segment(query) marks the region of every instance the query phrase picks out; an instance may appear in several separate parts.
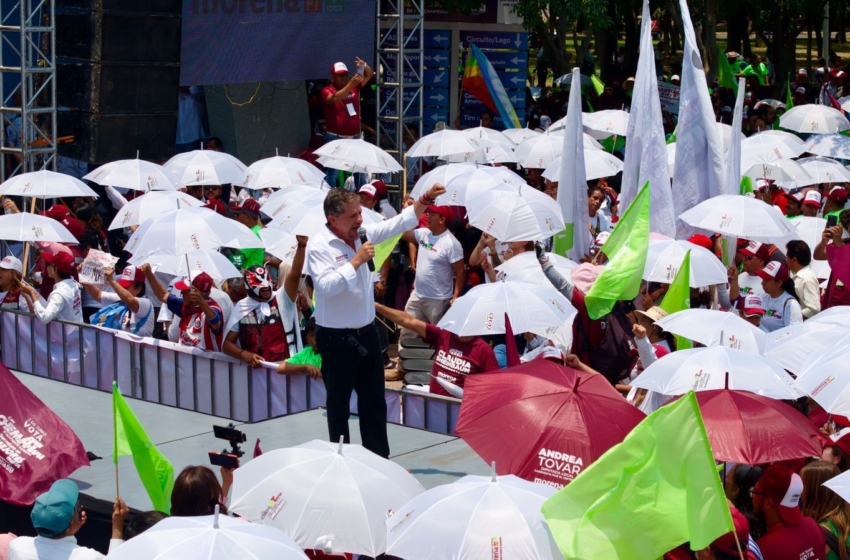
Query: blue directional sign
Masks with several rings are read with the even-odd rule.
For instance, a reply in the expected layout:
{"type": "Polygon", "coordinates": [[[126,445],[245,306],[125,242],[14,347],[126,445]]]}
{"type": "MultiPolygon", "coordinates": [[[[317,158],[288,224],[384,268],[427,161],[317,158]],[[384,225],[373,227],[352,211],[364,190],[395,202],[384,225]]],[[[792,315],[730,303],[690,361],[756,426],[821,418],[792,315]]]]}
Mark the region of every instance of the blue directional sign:
{"type": "Polygon", "coordinates": [[[423,99],[423,103],[425,106],[438,107],[449,107],[449,89],[430,89],[430,88],[424,91],[423,99]]]}
{"type": "Polygon", "coordinates": [[[506,90],[515,89],[525,89],[527,80],[527,74],[524,72],[506,72],[496,71],[503,86],[506,90]]]}
{"type": "Polygon", "coordinates": [[[448,122],[448,108],[425,108],[423,111],[423,125],[427,124],[429,126],[433,128],[438,122],[448,122]]]}
{"type": "MultiPolygon", "coordinates": [[[[425,50],[423,66],[426,68],[448,68],[450,65],[450,51],[436,50],[425,50]]],[[[411,65],[415,68],[418,68],[420,56],[417,52],[408,55],[406,64],[411,65]]],[[[397,53],[385,53],[383,56],[386,63],[392,68],[396,65],[397,53]]],[[[502,65],[498,68],[494,65],[498,69],[504,69],[509,67],[502,65]]],[[[519,53],[512,53],[515,59],[519,53]]],[[[508,54],[510,53],[496,53],[500,55],[508,54]]]]}
{"type": "Polygon", "coordinates": [[[520,32],[472,31],[462,31],[460,36],[463,49],[473,44],[484,50],[491,49],[498,49],[523,51],[527,52],[528,48],[528,33],[520,32]]]}
{"type": "MultiPolygon", "coordinates": [[[[461,112],[461,126],[464,128],[470,128],[480,126],[480,112],[478,111],[465,110],[461,112]]],[[[503,120],[497,114],[493,121],[493,129],[505,130],[503,120]]],[[[525,110],[517,110],[516,112],[521,124],[525,124],[525,110]]]]}
{"type": "Polygon", "coordinates": [[[443,69],[425,69],[423,83],[426,87],[438,87],[449,88],[449,70],[443,69]]]}
{"type": "MultiPolygon", "coordinates": [[[[524,109],[526,105],[526,96],[524,91],[507,91],[507,92],[512,105],[516,109],[524,109]]],[[[462,106],[466,108],[482,110],[484,108],[484,104],[475,97],[464,91],[462,97],[462,106]]]]}
{"type": "MultiPolygon", "coordinates": [[[[451,30],[426,30],[424,32],[424,48],[429,49],[449,49],[451,40],[451,30]]],[[[410,29],[406,29],[403,36],[407,39],[406,46],[415,49],[420,47],[418,31],[417,33],[410,29]]],[[[389,45],[397,45],[397,29],[392,29],[386,32],[384,44],[389,45]]]]}
{"type": "Polygon", "coordinates": [[[505,70],[519,70],[526,71],[528,64],[528,52],[512,52],[490,51],[485,53],[492,66],[498,71],[505,70]]]}

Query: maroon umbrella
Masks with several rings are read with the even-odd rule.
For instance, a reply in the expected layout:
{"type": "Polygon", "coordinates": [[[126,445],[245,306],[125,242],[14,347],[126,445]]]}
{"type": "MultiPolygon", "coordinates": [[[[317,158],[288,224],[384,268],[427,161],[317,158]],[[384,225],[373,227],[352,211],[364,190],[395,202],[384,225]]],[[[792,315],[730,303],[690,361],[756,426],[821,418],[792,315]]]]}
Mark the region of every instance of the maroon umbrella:
{"type": "Polygon", "coordinates": [[[627,402],[601,375],[585,373],[544,360],[534,361],[504,370],[494,375],[470,376],[466,379],[462,403],[456,431],[487,463],[495,462],[499,475],[513,474],[525,479],[558,487],[565,485],[612,446],[618,444],[646,415],[627,402]]]}
{"type": "Polygon", "coordinates": [[[822,452],[822,444],[817,430],[808,418],[786,403],[745,391],[724,389],[695,392],[697,397],[715,459],[719,461],[749,464],[753,465],[791,459],[820,456],[822,452]]]}

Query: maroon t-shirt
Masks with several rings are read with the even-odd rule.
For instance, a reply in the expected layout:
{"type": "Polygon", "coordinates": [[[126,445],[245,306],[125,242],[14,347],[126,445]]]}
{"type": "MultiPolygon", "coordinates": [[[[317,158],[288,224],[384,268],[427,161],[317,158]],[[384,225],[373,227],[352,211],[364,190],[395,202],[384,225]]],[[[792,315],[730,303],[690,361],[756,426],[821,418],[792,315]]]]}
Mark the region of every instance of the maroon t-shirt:
{"type": "Polygon", "coordinates": [[[765,560],[825,560],[825,540],[821,529],[813,519],[808,517],[804,517],[798,525],[790,525],[780,524],[769,529],[767,534],[756,541],[765,560]]]}
{"type": "Polygon", "coordinates": [[[359,87],[352,87],[348,94],[340,101],[332,105],[327,104],[325,100],[329,97],[336,94],[338,90],[330,84],[322,90],[321,94],[325,117],[326,130],[331,133],[342,136],[356,136],[360,134],[360,110],[359,87]],[[348,108],[349,103],[353,106],[355,115],[351,115],[348,108]]]}
{"type": "MultiPolygon", "coordinates": [[[[499,371],[499,366],[493,350],[483,339],[476,337],[469,341],[462,342],[450,332],[431,324],[426,324],[426,342],[435,346],[436,350],[432,374],[441,378],[462,388],[467,375],[499,371]]],[[[451,396],[432,376],[430,383],[430,393],[439,395],[451,396]]]]}

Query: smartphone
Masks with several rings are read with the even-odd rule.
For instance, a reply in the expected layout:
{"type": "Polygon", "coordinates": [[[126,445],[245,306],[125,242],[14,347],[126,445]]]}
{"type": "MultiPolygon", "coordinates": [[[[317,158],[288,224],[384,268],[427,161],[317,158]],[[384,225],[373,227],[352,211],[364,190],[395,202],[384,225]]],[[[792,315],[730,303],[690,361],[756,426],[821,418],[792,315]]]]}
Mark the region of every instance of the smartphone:
{"type": "Polygon", "coordinates": [[[217,466],[234,469],[239,467],[239,459],[236,455],[225,453],[221,453],[210,451],[208,453],[210,464],[217,466]]]}
{"type": "Polygon", "coordinates": [[[356,73],[362,77],[365,73],[365,65],[359,65],[358,67],[357,65],[356,73]]]}
{"type": "Polygon", "coordinates": [[[836,226],[838,221],[838,216],[834,214],[827,217],[826,227],[829,228],[836,226]]]}

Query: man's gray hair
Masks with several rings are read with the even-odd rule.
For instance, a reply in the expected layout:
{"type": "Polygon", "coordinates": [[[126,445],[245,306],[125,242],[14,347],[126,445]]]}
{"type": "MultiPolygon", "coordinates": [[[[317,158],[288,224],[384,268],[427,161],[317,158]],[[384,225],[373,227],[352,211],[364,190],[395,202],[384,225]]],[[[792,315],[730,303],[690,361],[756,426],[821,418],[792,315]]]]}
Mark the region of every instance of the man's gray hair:
{"type": "Polygon", "coordinates": [[[326,218],[333,216],[340,216],[344,211],[346,205],[354,201],[359,201],[359,194],[354,192],[347,191],[343,189],[336,188],[332,188],[328,193],[324,201],[323,207],[326,218]]]}

